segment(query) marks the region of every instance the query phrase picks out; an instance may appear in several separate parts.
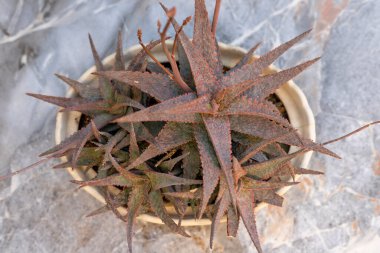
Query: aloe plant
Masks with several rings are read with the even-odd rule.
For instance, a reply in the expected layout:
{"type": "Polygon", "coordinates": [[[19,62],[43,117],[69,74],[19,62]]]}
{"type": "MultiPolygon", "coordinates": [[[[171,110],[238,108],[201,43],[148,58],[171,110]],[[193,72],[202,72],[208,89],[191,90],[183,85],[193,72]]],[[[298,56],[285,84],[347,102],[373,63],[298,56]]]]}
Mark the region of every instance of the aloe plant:
{"type": "MultiPolygon", "coordinates": [[[[67,162],[57,164],[55,168],[94,169],[98,172],[95,178],[85,181],[71,181],[81,186],[96,186],[104,193],[107,204],[99,209],[92,212],[90,216],[110,211],[127,224],[127,237],[130,253],[132,249],[133,227],[137,216],[144,213],[153,213],[174,232],[184,236],[189,236],[181,225],[186,209],[191,207],[195,218],[212,217],[210,244],[211,248],[215,231],[223,216],[227,216],[227,232],[229,236],[236,236],[241,218],[258,252],[262,252],[256,227],[254,210],[258,203],[263,202],[278,206],[282,205],[283,197],[277,194],[278,189],[299,183],[288,180],[298,174],[323,174],[317,171],[296,167],[290,163],[292,159],[309,151],[314,151],[339,158],[335,153],[327,149],[325,145],[339,140],[352,134],[321,144],[303,138],[268,98],[282,85],[316,62],[319,58],[306,61],[294,67],[264,76],[263,71],[287,50],[309,34],[307,31],[252,61],[252,56],[259,45],[255,45],[233,68],[226,70],[223,65],[215,35],[221,1],[216,1],[213,21],[209,22],[204,0],[195,0],[194,29],[192,40],[182,31],[192,17],[186,18],[180,25],[175,19],[176,8],[169,9],[162,5],[168,18],[164,25],[158,22],[159,39],[144,45],[140,29],[137,34],[142,49],[127,65],[123,55],[121,33],[118,38],[113,70],[105,69],[90,36],[90,43],[96,67],[96,82],[82,83],[61,75],[56,75],[76,91],[78,97],[66,98],[35,94],[29,95],[60,107],[62,111],[78,111],[89,120],[88,124],[56,146],[41,154],[42,160],[31,166],[1,178],[4,179],[31,168],[49,159],[67,157],[67,162]],[[167,64],[158,61],[150,50],[160,45],[167,57],[167,64]],[[167,47],[168,31],[172,24],[175,33],[172,51],[167,47]],[[174,206],[180,220],[177,224],[166,209],[169,204],[174,206]],[[299,151],[289,154],[284,150],[283,145],[299,147],[299,151]],[[111,193],[109,186],[116,186],[121,192],[115,196],[111,193]],[[125,207],[128,211],[125,216],[120,213],[117,207],[125,207]]],[[[380,122],[374,122],[358,130],[380,122]]]]}

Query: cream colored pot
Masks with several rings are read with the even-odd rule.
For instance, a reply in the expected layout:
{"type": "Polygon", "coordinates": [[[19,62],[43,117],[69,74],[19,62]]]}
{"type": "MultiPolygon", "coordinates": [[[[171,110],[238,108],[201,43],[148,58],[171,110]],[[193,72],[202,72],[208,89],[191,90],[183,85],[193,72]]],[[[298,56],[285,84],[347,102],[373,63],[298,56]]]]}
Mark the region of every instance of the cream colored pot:
{"type": "MultiPolygon", "coordinates": [[[[304,94],[293,81],[289,81],[275,92],[276,94],[284,104],[291,123],[303,137],[315,140],[315,124],[314,117],[304,94]]],[[[77,131],[81,114],[77,112],[65,112],[57,114],[55,139],[57,144],[77,131]]],[[[223,64],[227,67],[232,67],[244,56],[247,51],[238,47],[233,47],[219,42],[223,64]]],[[[97,174],[93,169],[89,170],[85,173],[83,169],[79,169],[73,170],[69,167],[68,171],[75,180],[87,180],[92,178],[97,174]]],[[[191,226],[208,225],[212,223],[209,219],[205,219],[195,220],[189,209],[187,214],[182,221],[182,226],[191,226]]],[[[311,152],[309,152],[296,158],[291,162],[297,166],[305,168],[309,163],[311,156],[311,152]]],[[[103,196],[95,187],[83,187],[86,191],[102,203],[106,203],[103,196]]],[[[130,61],[141,49],[139,45],[131,47],[125,51],[125,56],[126,62],[130,61]]],[[[153,214],[139,215],[138,219],[153,223],[162,224],[161,220],[153,214]]],[[[81,75],[79,82],[91,82],[95,77],[90,74],[96,70],[94,66],[81,75]]],[[[152,52],[159,61],[167,61],[165,56],[160,46],[156,46],[152,52]]],[[[114,60],[114,55],[109,55],[103,62],[105,66],[111,67],[114,60]]],[[[175,221],[179,220],[172,205],[168,205],[167,208],[175,221]]],[[[279,190],[278,194],[283,195],[288,191],[289,187],[285,187],[279,190]]],[[[67,97],[72,97],[76,95],[71,88],[68,92],[67,97]]],[[[279,70],[271,65],[267,72],[275,72],[279,70]]],[[[256,210],[263,208],[268,204],[262,203],[256,207],[256,210]]],[[[111,187],[111,191],[116,194],[119,190],[115,187],[111,187]]],[[[118,208],[122,214],[126,214],[126,208],[118,208]]],[[[297,147],[291,147],[289,152],[294,152],[297,147]]],[[[169,49],[172,47],[172,42],[167,42],[169,49]]]]}

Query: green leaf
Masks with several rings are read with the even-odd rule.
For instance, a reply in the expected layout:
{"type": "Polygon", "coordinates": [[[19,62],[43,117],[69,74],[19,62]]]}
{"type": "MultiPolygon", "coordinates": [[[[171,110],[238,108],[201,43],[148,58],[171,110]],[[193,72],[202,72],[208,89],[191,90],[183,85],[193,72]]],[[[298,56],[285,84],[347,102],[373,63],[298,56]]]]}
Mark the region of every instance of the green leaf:
{"type": "MultiPolygon", "coordinates": [[[[114,97],[113,98],[114,91],[112,87],[110,82],[104,78],[99,78],[99,84],[100,92],[104,100],[111,101],[113,101],[114,97]]],[[[95,63],[96,69],[98,71],[104,71],[104,67],[96,49],[92,39],[90,35],[89,34],[89,39],[91,48],[95,63]]]]}
{"type": "Polygon", "coordinates": [[[258,201],[267,203],[275,206],[282,207],[282,206],[284,199],[284,198],[277,194],[276,194],[275,190],[270,190],[272,191],[265,190],[267,191],[255,191],[255,199],[258,201]]]}
{"type": "Polygon", "coordinates": [[[190,154],[188,153],[186,153],[176,157],[163,162],[159,165],[160,168],[166,171],[172,171],[175,165],[181,161],[187,156],[190,154]]]}
{"type": "Polygon", "coordinates": [[[131,180],[129,180],[123,176],[119,175],[113,175],[105,178],[89,180],[83,181],[71,180],[72,183],[78,184],[81,186],[79,187],[92,186],[123,186],[132,187],[133,183],[131,180]]]}
{"type": "MultiPolygon", "coordinates": [[[[94,166],[101,163],[102,159],[103,159],[104,151],[95,147],[85,147],[81,152],[78,159],[77,164],[77,166],[94,166]]],[[[54,166],[54,168],[66,168],[71,166],[71,162],[67,162],[54,166]]]]}
{"type": "Polygon", "coordinates": [[[268,179],[274,175],[280,170],[282,166],[283,166],[293,158],[306,152],[306,150],[299,150],[299,151],[289,154],[274,158],[263,162],[257,163],[242,167],[246,170],[248,174],[249,175],[262,179],[268,179]]]}
{"type": "Polygon", "coordinates": [[[132,253],[132,244],[133,228],[135,220],[144,202],[147,201],[148,197],[148,190],[149,190],[148,186],[143,184],[144,185],[139,185],[133,188],[131,193],[129,196],[128,204],[127,223],[127,240],[129,251],[131,253],[132,253]]]}
{"type": "Polygon", "coordinates": [[[183,164],[182,162],[183,170],[183,176],[186,178],[195,179],[200,171],[201,163],[200,156],[195,142],[189,142],[181,147],[183,155],[184,154],[190,154],[183,158],[183,164]]]}
{"type": "Polygon", "coordinates": [[[125,59],[123,53],[122,37],[122,33],[120,30],[118,33],[117,44],[117,46],[115,54],[115,57],[114,70],[118,71],[123,70],[125,70],[125,59]]]}
{"type": "Polygon", "coordinates": [[[202,184],[202,180],[196,180],[183,178],[181,177],[177,177],[169,174],[150,171],[144,171],[144,172],[148,177],[150,180],[153,190],[157,190],[165,187],[177,185],[187,185],[202,184]]]}
{"type": "Polygon", "coordinates": [[[125,178],[131,181],[132,184],[135,185],[145,184],[149,182],[148,181],[143,175],[137,175],[129,171],[124,168],[114,159],[112,155],[108,154],[108,159],[111,163],[114,168],[125,178]]]}
{"type": "Polygon", "coordinates": [[[57,77],[70,86],[80,95],[80,97],[93,101],[100,100],[101,96],[100,91],[98,85],[94,85],[95,82],[87,82],[81,83],[77,81],[64,76],[63,75],[55,74],[57,77]]]}
{"type": "Polygon", "coordinates": [[[261,191],[278,189],[287,186],[292,186],[297,184],[300,182],[277,182],[265,181],[255,180],[247,177],[243,179],[243,187],[247,189],[251,189],[255,191],[261,191]]]}
{"type": "Polygon", "coordinates": [[[128,170],[136,167],[150,159],[182,145],[187,143],[192,140],[192,136],[190,126],[185,124],[179,125],[175,123],[167,123],[156,138],[155,141],[158,145],[150,144],[148,147],[142,154],[127,167],[128,170]]]}
{"type": "Polygon", "coordinates": [[[202,191],[201,188],[197,188],[199,189],[195,191],[179,192],[165,192],[164,195],[167,196],[182,199],[186,200],[189,199],[194,200],[201,199],[202,195],[202,191]]]}
{"type": "MultiPolygon", "coordinates": [[[[156,144],[155,142],[155,138],[148,128],[142,123],[136,122],[132,124],[133,125],[136,136],[137,138],[138,136],[138,141],[145,141],[151,144],[156,144]]],[[[119,126],[129,132],[131,132],[131,123],[125,122],[127,123],[118,123],[119,126]]]]}

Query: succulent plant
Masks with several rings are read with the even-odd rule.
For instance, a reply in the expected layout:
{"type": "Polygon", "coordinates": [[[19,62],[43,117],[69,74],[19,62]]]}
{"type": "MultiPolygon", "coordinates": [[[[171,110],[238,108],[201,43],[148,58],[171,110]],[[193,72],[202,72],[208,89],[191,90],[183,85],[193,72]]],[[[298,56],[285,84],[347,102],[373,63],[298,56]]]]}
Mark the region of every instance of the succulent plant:
{"type": "Polygon", "coordinates": [[[40,155],[44,158],[35,164],[12,175],[33,167],[48,159],[66,157],[67,161],[54,167],[63,168],[71,167],[79,169],[94,168],[97,172],[96,178],[86,181],[72,181],[81,186],[97,186],[104,194],[107,204],[89,215],[94,215],[110,210],[118,217],[127,223],[127,238],[130,252],[132,248],[133,226],[137,216],[144,213],[153,212],[173,231],[184,236],[189,236],[179,222],[175,223],[166,208],[168,202],[173,206],[181,220],[190,206],[196,219],[206,215],[212,220],[210,242],[211,248],[215,230],[223,216],[227,216],[227,234],[235,237],[241,218],[258,252],[262,252],[256,228],[254,209],[258,203],[263,202],[278,206],[282,206],[283,198],[276,192],[280,188],[298,183],[288,180],[298,174],[321,174],[321,172],[296,167],[290,163],[292,159],[309,151],[315,151],[338,158],[336,154],[323,146],[341,138],[322,144],[318,144],[299,135],[275,105],[268,99],[280,86],[293,78],[319,59],[314,59],[285,70],[266,75],[262,72],[288,49],[308,35],[309,30],[252,61],[253,54],[259,45],[255,45],[232,69],[224,69],[215,35],[220,5],[220,1],[216,1],[213,22],[209,22],[204,0],[195,0],[194,33],[191,41],[182,29],[190,22],[190,16],[179,25],[175,19],[175,8],[169,9],[162,6],[169,20],[163,25],[158,23],[159,39],[146,45],[142,41],[142,31],[137,31],[142,50],[126,65],[122,48],[121,34],[119,34],[113,69],[106,71],[90,36],[90,42],[96,66],[96,82],[82,83],[60,75],[56,75],[75,90],[78,96],[73,98],[56,97],[37,94],[28,94],[34,97],[62,107],[62,111],[79,111],[89,123],[61,143],[40,155]],[[150,51],[160,45],[168,58],[166,63],[159,62],[150,51]],[[173,49],[169,50],[166,44],[168,29],[172,23],[175,31],[173,49]],[[298,151],[290,154],[285,151],[288,146],[298,146],[298,151]],[[109,186],[116,186],[120,191],[116,196],[110,192],[109,186]],[[129,212],[124,216],[117,209],[123,205],[129,212]]]}

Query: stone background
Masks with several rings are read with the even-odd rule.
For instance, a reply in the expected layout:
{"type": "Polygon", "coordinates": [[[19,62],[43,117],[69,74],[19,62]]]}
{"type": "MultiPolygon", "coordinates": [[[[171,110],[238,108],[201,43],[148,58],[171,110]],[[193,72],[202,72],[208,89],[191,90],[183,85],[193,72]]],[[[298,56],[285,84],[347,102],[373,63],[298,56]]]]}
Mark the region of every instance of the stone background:
{"type": "MultiPolygon", "coordinates": [[[[114,51],[117,29],[123,29],[126,47],[137,43],[135,34],[138,27],[143,28],[145,41],[155,38],[156,19],[163,19],[163,13],[155,0],[0,0],[0,121],[0,175],[35,162],[38,153],[53,145],[56,108],[26,96],[25,92],[64,95],[67,88],[53,76],[57,72],[76,78],[92,65],[86,33],[91,33],[102,57],[114,51]]],[[[258,52],[262,53],[312,27],[312,35],[275,62],[281,69],[322,54],[322,60],[295,80],[306,94],[316,116],[318,140],[323,141],[344,134],[367,122],[380,119],[380,0],[224,0],[218,30],[219,41],[248,48],[259,41],[264,42],[258,52]]],[[[380,246],[380,127],[376,127],[329,147],[345,158],[340,161],[315,154],[310,167],[324,171],[326,176],[303,177],[302,182],[287,193],[284,208],[270,207],[257,213],[259,230],[265,252],[302,252],[315,253],[320,252],[375,253],[380,246]]],[[[89,212],[100,205],[90,196],[69,183],[69,176],[63,171],[52,171],[50,163],[35,170],[0,183],[0,252],[126,252],[125,226],[109,214],[93,218],[83,218],[89,212]]],[[[134,247],[135,252],[207,252],[209,227],[187,229],[193,237],[189,239],[172,234],[162,226],[141,223],[137,225],[134,247]]],[[[255,252],[244,227],[240,228],[238,239],[225,238],[225,227],[220,225],[214,252],[255,252]]],[[[193,13],[193,0],[169,1],[165,4],[178,6],[178,17],[183,18],[193,13]]],[[[208,0],[210,14],[214,1],[208,0]]]]}

